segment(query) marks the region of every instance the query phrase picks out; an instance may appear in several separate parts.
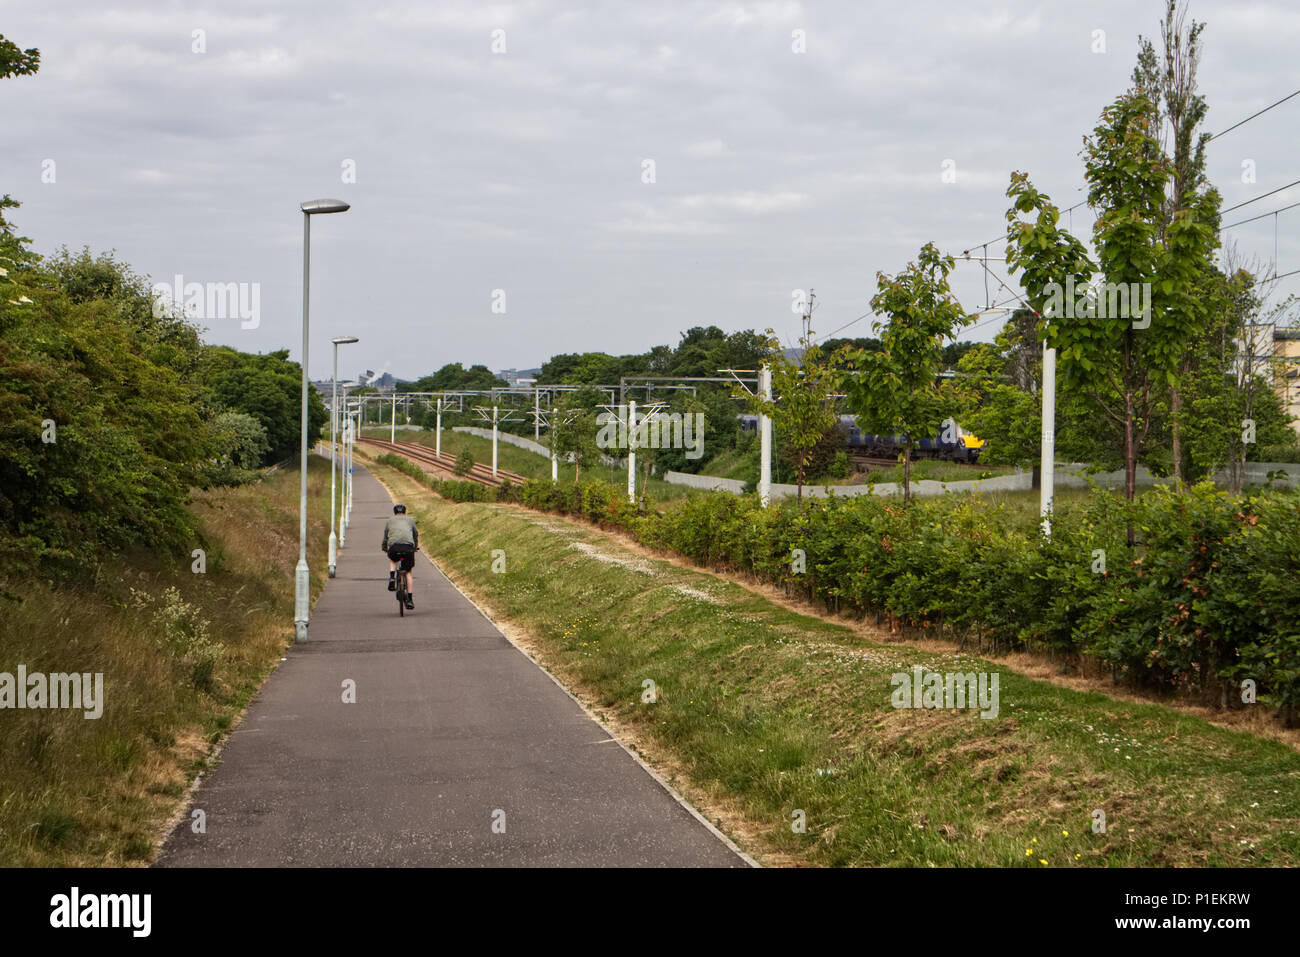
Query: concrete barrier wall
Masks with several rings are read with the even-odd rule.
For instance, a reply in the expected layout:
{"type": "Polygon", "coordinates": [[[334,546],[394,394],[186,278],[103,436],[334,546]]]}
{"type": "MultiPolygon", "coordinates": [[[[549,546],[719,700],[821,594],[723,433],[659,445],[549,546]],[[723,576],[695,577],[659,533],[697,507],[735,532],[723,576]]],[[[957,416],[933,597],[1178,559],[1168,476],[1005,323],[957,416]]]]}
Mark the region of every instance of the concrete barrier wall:
{"type": "MultiPolygon", "coordinates": [[[[1027,472],[985,479],[946,483],[928,480],[912,482],[912,494],[925,496],[964,491],[1004,491],[1026,489],[1032,487],[1032,474],[1027,472]]],[[[880,483],[852,485],[804,485],[803,494],[809,497],[824,497],[833,492],[836,496],[847,497],[862,495],[885,495],[902,494],[902,483],[880,483]]],[[[740,494],[743,490],[745,481],[670,471],[664,474],[665,482],[708,490],[722,490],[740,494]]],[[[798,493],[798,485],[773,483],[771,493],[773,498],[795,497],[798,493]]]]}
{"type": "Polygon", "coordinates": [[[704,490],[721,490],[741,494],[745,485],[745,481],[711,476],[688,473],[682,473],[670,470],[663,473],[663,480],[671,484],[681,485],[704,490]]]}
{"type": "MultiPolygon", "coordinates": [[[[1294,463],[1274,463],[1246,462],[1245,467],[1245,480],[1246,484],[1264,485],[1268,480],[1268,472],[1283,470],[1286,474],[1286,479],[1278,479],[1273,482],[1273,487],[1300,488],[1300,464],[1294,463]]],[[[1226,485],[1227,477],[1226,472],[1221,472],[1216,475],[1216,482],[1226,485]]]]}
{"type": "MultiPolygon", "coordinates": [[[[542,456],[550,460],[550,450],[536,441],[520,436],[502,431],[498,431],[498,441],[513,445],[542,456]]],[[[457,426],[452,431],[470,434],[490,441],[492,437],[492,430],[488,428],[457,426]]]]}
{"type": "MultiPolygon", "coordinates": [[[[913,496],[932,496],[955,492],[974,492],[1027,491],[1033,488],[1031,470],[1019,470],[1015,473],[983,479],[945,483],[931,480],[914,481],[911,486],[913,496]]],[[[1054,483],[1056,488],[1084,488],[1092,484],[1112,488],[1123,488],[1125,477],[1123,469],[1087,475],[1085,464],[1057,464],[1054,483]]],[[[847,497],[870,494],[879,495],[902,495],[902,483],[878,483],[874,484],[822,486],[804,486],[805,497],[824,497],[830,494],[847,497]]],[[[668,483],[708,490],[723,490],[741,494],[745,484],[742,480],[730,479],[670,471],[663,476],[668,483]]],[[[1270,471],[1285,470],[1288,478],[1273,482],[1278,487],[1300,487],[1300,465],[1277,463],[1246,463],[1246,480],[1248,484],[1264,484],[1270,471]]],[[[1155,477],[1145,467],[1139,466],[1136,477],[1139,487],[1170,483],[1171,479],[1155,477]]],[[[773,483],[772,498],[793,497],[797,495],[797,485],[773,483]]],[[[1221,484],[1226,483],[1226,476],[1222,472],[1215,479],[1221,484]]]]}

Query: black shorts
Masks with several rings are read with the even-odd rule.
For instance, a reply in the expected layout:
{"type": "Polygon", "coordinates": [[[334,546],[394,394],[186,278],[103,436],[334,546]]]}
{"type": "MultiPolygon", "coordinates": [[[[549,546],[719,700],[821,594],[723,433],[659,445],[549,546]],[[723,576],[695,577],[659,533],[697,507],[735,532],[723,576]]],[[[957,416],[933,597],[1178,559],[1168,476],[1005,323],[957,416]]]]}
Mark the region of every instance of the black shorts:
{"type": "Polygon", "coordinates": [[[414,563],[415,545],[403,543],[399,543],[390,546],[387,553],[390,560],[401,563],[400,567],[404,570],[409,572],[413,567],[414,563]]]}

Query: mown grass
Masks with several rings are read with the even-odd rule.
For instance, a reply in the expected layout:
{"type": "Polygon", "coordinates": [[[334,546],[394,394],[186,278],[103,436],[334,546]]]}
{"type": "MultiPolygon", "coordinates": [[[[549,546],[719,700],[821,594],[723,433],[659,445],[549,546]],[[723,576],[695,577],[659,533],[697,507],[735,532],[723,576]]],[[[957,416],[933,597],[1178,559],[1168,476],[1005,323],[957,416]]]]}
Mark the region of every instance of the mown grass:
{"type": "MultiPolygon", "coordinates": [[[[193,557],[138,553],[100,564],[79,588],[50,581],[4,581],[0,589],[22,600],[4,600],[0,620],[0,671],[14,673],[20,663],[32,672],[103,672],[105,701],[102,718],[90,720],[71,710],[0,710],[0,866],[83,866],[143,863],[149,861],[196,773],[208,765],[214,751],[293,638],[293,570],[297,559],[299,472],[287,467],[250,486],[197,493],[191,506],[202,532],[194,547],[206,550],[206,572],[192,572],[193,557]],[[168,650],[169,629],[201,629],[216,647],[210,674],[194,666],[203,658],[168,650]]],[[[314,598],[323,586],[328,532],[329,464],[315,458],[309,471],[309,540],[314,598]]]]}
{"type": "MultiPolygon", "coordinates": [[[[1014,473],[1014,469],[1010,467],[960,463],[931,459],[919,459],[912,463],[911,478],[913,482],[925,480],[949,482],[971,481],[1014,473]]],[[[873,482],[880,483],[902,483],[904,471],[902,463],[891,467],[871,470],[870,475],[873,482]]],[[[866,477],[861,475],[845,480],[858,484],[866,477]]]]}
{"type": "Polygon", "coordinates": [[[389,468],[374,468],[414,508],[430,555],[494,615],[523,629],[540,661],[644,751],[667,777],[763,861],[828,865],[1159,866],[1300,864],[1300,754],[1284,743],[1220,728],[1181,710],[1065,688],[1014,673],[998,661],[867,640],[857,628],[792,611],[728,580],[641,554],[595,528],[510,505],[448,504],[389,468]],[[895,710],[890,703],[890,675],[916,666],[941,671],[988,671],[1000,674],[1000,715],[986,721],[972,711],[895,710]],[[492,549],[506,549],[507,571],[491,574],[492,549]],[[646,680],[655,682],[657,702],[643,703],[646,680]],[[1094,811],[1106,813],[1106,831],[1093,832],[1094,811]],[[806,833],[791,829],[797,811],[806,814],[806,833]]]}

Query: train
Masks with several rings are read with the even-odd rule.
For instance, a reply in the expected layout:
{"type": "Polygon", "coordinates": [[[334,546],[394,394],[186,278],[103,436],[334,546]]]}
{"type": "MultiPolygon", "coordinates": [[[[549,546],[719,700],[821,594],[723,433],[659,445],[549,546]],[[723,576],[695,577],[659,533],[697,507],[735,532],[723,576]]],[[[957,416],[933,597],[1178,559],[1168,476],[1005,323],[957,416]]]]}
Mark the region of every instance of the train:
{"type": "MultiPolygon", "coordinates": [[[[976,463],[985,442],[963,428],[950,418],[937,435],[920,439],[913,450],[913,458],[926,458],[968,463],[976,463]]],[[[847,435],[846,449],[850,454],[871,458],[896,458],[903,450],[903,437],[878,435],[863,432],[858,428],[855,415],[839,415],[839,422],[847,435]]],[[[758,424],[758,415],[744,414],[740,416],[742,427],[747,431],[756,432],[758,424]]]]}

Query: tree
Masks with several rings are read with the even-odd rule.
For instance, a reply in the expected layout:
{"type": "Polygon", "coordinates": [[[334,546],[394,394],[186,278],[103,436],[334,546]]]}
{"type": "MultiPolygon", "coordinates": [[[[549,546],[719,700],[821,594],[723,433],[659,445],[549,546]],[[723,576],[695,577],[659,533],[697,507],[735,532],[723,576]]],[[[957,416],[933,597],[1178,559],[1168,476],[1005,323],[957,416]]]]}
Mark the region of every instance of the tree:
{"type": "Polygon", "coordinates": [[[1230,248],[1225,262],[1230,273],[1212,288],[1210,306],[1216,319],[1213,327],[1196,341],[1186,385],[1189,465],[1193,475],[1211,475],[1221,468],[1226,468],[1230,492],[1243,490],[1245,462],[1262,446],[1287,445],[1294,436],[1273,385],[1280,371],[1273,356],[1273,331],[1295,307],[1294,296],[1270,305],[1273,282],[1255,277],[1260,267],[1247,268],[1240,266],[1235,248],[1230,248]]]}
{"type": "Polygon", "coordinates": [[[596,410],[604,400],[601,391],[592,387],[585,387],[561,394],[548,436],[551,450],[560,459],[570,458],[575,464],[574,482],[578,482],[582,468],[591,466],[600,461],[601,453],[595,439],[599,430],[596,420],[597,414],[596,410]]]}
{"type": "MultiPolygon", "coordinates": [[[[1140,36],[1138,64],[1133,75],[1135,87],[1160,107],[1158,141],[1173,141],[1172,173],[1160,219],[1161,231],[1167,230],[1184,210],[1195,210],[1216,230],[1218,226],[1218,196],[1206,187],[1205,152],[1211,134],[1197,131],[1208,110],[1204,97],[1196,93],[1196,75],[1201,53],[1200,36],[1205,24],[1194,21],[1185,29],[1185,13],[1176,12],[1176,0],[1166,0],[1166,10],[1161,31],[1164,64],[1159,66],[1152,42],[1140,36]]],[[[1176,364],[1175,373],[1169,385],[1170,444],[1174,481],[1181,488],[1183,481],[1184,457],[1182,448],[1184,379],[1195,367],[1195,349],[1184,348],[1176,364]]],[[[1196,289],[1184,301],[1178,317],[1190,341],[1214,321],[1206,303],[1212,287],[1223,278],[1208,257],[1213,245],[1208,250],[1195,281],[1196,289]]]]}
{"type": "Polygon", "coordinates": [[[59,289],[73,302],[99,302],[109,304],[118,310],[121,319],[145,343],[153,361],[173,367],[188,380],[198,371],[202,343],[199,327],[182,315],[156,315],[149,280],[118,260],[113,252],[102,252],[95,256],[87,247],[74,254],[65,245],[41,262],[47,281],[59,289]]]}
{"type": "Polygon", "coordinates": [[[860,351],[849,356],[854,372],[841,376],[842,387],[863,431],[903,437],[904,499],[910,501],[910,477],[912,453],[919,438],[938,434],[948,409],[937,379],[943,368],[943,347],[969,319],[951,291],[947,276],[955,264],[952,256],[942,256],[932,242],[921,248],[919,257],[894,278],[882,272],[877,274],[878,291],[871,301],[872,311],[888,317],[888,323],[873,322],[873,331],[880,332],[880,352],[860,351]]]}
{"type": "Polygon", "coordinates": [[[446,364],[435,372],[412,382],[398,384],[397,392],[431,392],[460,390],[473,391],[485,391],[495,388],[503,388],[508,385],[484,365],[476,364],[467,369],[459,362],[446,364]]]}
{"type": "Polygon", "coordinates": [[[961,425],[984,442],[980,452],[980,461],[991,464],[1029,465],[1038,459],[1041,445],[1041,405],[1039,397],[1012,381],[1006,371],[1012,360],[1007,354],[1015,351],[1011,344],[1017,327],[1009,322],[999,333],[993,344],[981,343],[966,351],[957,364],[957,376],[946,385],[946,391],[953,397],[961,425]]]}
{"type": "MultiPolygon", "coordinates": [[[[207,402],[214,407],[250,414],[264,427],[269,445],[263,464],[278,462],[295,454],[299,450],[301,405],[301,365],[288,360],[288,349],[261,355],[245,354],[225,346],[205,346],[203,350],[201,377],[207,391],[207,402]]],[[[308,392],[308,445],[314,445],[330,417],[318,393],[313,389],[308,392]]]]}
{"type": "Polygon", "coordinates": [[[211,481],[216,484],[238,484],[246,480],[260,464],[270,448],[265,429],[257,419],[247,413],[233,412],[223,412],[216,415],[207,425],[214,439],[215,458],[211,470],[211,481]]]}
{"type": "Polygon", "coordinates": [[[0,552],[35,557],[57,553],[78,558],[143,543],[159,549],[182,546],[192,535],[192,519],[185,507],[191,485],[201,483],[203,469],[213,456],[211,436],[201,421],[195,388],[172,367],[153,361],[149,347],[124,318],[119,303],[92,299],[74,302],[37,267],[16,272],[0,297],[0,531],[0,552]]]}
{"type": "Polygon", "coordinates": [[[839,374],[813,341],[809,332],[800,338],[801,362],[795,362],[781,350],[774,331],[769,330],[767,364],[771,370],[772,395],[770,399],[758,394],[749,397],[750,408],[754,413],[770,417],[783,439],[788,461],[795,470],[798,503],[802,501],[802,491],[816,454],[838,422],[833,394],[839,374]]]}
{"type": "Polygon", "coordinates": [[[40,54],[39,49],[31,48],[24,50],[20,49],[16,44],[0,35],[0,78],[6,78],[34,74],[39,70],[40,54]]]}
{"type": "Polygon", "coordinates": [[[1098,210],[1093,239],[1105,285],[1102,296],[1089,291],[1094,267],[1081,243],[1059,227],[1059,212],[1046,196],[1035,190],[1023,173],[1014,173],[1007,195],[1014,201],[1008,212],[1008,266],[1020,269],[1031,307],[1046,319],[1039,327],[1060,358],[1058,381],[1065,391],[1078,390],[1122,435],[1126,495],[1131,501],[1136,491],[1136,465],[1164,390],[1176,383],[1179,361],[1198,322],[1187,317],[1203,315],[1204,304],[1197,302],[1197,284],[1216,241],[1214,228],[1218,199],[1212,190],[1196,199],[1164,225],[1165,189],[1173,169],[1154,135],[1158,120],[1153,103],[1141,92],[1128,92],[1107,107],[1084,149],[1089,205],[1098,210]],[[1034,222],[1020,222],[1020,214],[1037,212],[1034,222]]]}

